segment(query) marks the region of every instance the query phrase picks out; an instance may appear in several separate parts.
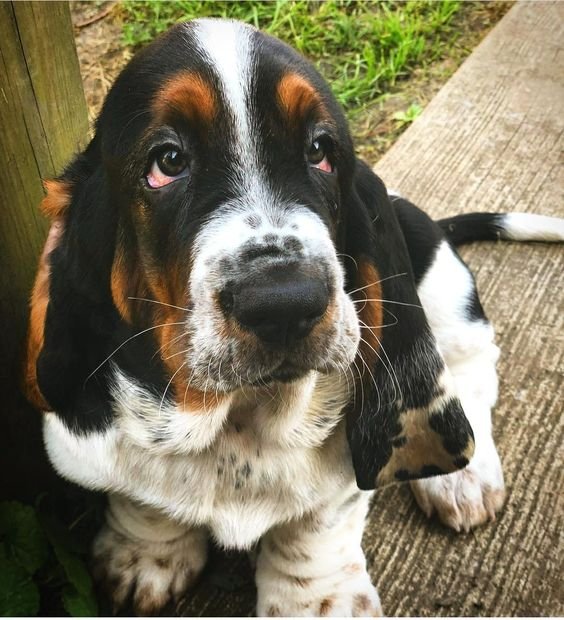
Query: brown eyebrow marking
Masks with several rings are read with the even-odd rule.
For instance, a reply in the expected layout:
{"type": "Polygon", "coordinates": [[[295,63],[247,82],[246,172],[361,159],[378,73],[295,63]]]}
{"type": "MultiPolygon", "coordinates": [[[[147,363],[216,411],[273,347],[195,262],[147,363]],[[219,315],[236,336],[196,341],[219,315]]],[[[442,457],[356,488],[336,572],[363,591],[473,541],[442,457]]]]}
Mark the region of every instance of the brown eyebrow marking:
{"type": "Polygon", "coordinates": [[[297,124],[309,114],[316,110],[318,117],[329,118],[329,115],[323,103],[320,93],[301,75],[294,73],[287,73],[282,77],[277,86],[277,98],[280,106],[292,124],[297,124]]]}
{"type": "Polygon", "coordinates": [[[192,121],[207,124],[211,124],[217,113],[217,104],[216,97],[213,87],[200,74],[193,72],[182,72],[167,81],[155,96],[153,103],[154,110],[159,117],[165,116],[173,112],[180,112],[192,121]]]}

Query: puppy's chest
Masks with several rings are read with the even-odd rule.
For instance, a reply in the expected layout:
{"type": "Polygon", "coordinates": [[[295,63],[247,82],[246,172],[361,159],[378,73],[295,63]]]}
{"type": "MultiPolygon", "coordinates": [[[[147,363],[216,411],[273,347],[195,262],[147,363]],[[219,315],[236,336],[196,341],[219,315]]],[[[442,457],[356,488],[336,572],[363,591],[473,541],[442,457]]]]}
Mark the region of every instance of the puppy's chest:
{"type": "Polygon", "coordinates": [[[319,445],[288,445],[283,435],[276,441],[261,431],[259,418],[251,412],[231,418],[209,448],[197,454],[169,455],[153,458],[137,459],[124,447],[120,467],[135,490],[143,487],[147,499],[183,521],[208,526],[220,544],[242,548],[250,546],[266,531],[277,524],[294,518],[326,502],[336,490],[346,484],[351,476],[347,468],[347,448],[342,425],[325,428],[325,439],[319,445]]]}
{"type": "Polygon", "coordinates": [[[342,416],[346,394],[339,382],[329,377],[312,376],[296,388],[281,389],[274,393],[256,393],[249,398],[240,395],[230,398],[223,408],[197,415],[161,406],[140,385],[122,380],[116,393],[115,423],[103,432],[79,436],[70,431],[56,414],[47,414],[44,427],[44,437],[51,461],[61,474],[86,487],[118,493],[161,510],[169,516],[188,524],[207,526],[221,543],[227,546],[248,547],[273,526],[298,517],[327,503],[342,489],[355,482],[342,416]]]}

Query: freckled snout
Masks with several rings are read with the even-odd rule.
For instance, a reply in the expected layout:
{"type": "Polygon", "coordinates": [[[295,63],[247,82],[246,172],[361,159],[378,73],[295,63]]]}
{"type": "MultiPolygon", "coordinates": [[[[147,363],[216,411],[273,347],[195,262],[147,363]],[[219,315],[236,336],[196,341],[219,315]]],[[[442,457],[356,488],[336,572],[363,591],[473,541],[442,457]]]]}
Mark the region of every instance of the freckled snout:
{"type": "Polygon", "coordinates": [[[247,330],[252,332],[265,344],[277,347],[286,347],[306,337],[323,316],[329,304],[329,292],[327,284],[323,279],[305,273],[297,267],[280,266],[256,275],[250,280],[226,287],[220,294],[220,301],[225,312],[233,317],[247,330]]]}

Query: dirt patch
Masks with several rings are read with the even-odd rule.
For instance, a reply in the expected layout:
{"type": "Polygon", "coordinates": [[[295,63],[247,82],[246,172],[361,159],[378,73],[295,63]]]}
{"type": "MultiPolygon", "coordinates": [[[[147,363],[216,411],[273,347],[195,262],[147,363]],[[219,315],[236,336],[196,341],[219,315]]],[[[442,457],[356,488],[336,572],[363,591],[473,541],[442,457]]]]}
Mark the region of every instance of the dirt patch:
{"type": "MultiPolygon", "coordinates": [[[[368,162],[375,163],[389,148],[409,124],[394,119],[397,114],[405,111],[413,103],[424,108],[475,47],[510,8],[514,2],[465,2],[453,20],[451,30],[457,34],[447,56],[418,69],[407,78],[398,80],[388,95],[350,115],[351,126],[358,154],[368,162]]],[[[91,123],[97,117],[107,92],[120,71],[134,53],[123,43],[121,34],[123,17],[119,2],[94,2],[76,1],[71,3],[71,12],[75,31],[77,48],[91,123]]]]}
{"type": "Polygon", "coordinates": [[[122,21],[120,15],[119,4],[115,2],[96,2],[81,1],[70,3],[72,20],[75,30],[75,39],[88,109],[89,121],[94,122],[101,108],[106,95],[118,74],[134,53],[122,43],[122,21]]]}

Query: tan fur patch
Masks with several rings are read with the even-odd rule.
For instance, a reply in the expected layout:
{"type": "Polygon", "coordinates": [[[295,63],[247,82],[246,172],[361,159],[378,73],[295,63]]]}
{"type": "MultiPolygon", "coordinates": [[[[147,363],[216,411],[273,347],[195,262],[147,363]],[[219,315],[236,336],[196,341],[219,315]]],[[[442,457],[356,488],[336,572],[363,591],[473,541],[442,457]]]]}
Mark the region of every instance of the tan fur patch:
{"type": "Polygon", "coordinates": [[[31,297],[26,351],[24,365],[24,391],[27,398],[37,409],[45,411],[51,408],[42,394],[37,383],[36,364],[44,343],[44,331],[46,314],[49,301],[49,290],[50,268],[48,259],[49,255],[58,245],[64,229],[61,218],[54,220],[49,231],[45,245],[40,257],[38,269],[31,297]]]}
{"type": "Polygon", "coordinates": [[[132,318],[129,300],[130,282],[131,275],[127,269],[125,255],[117,248],[113,261],[111,275],[111,282],[110,282],[112,298],[117,309],[121,316],[126,322],[131,323],[132,318]]]}
{"type": "MultiPolygon", "coordinates": [[[[398,470],[407,470],[412,473],[416,473],[420,471],[426,466],[431,464],[437,466],[446,473],[459,469],[453,464],[453,456],[443,447],[443,438],[429,426],[429,415],[435,410],[440,408],[437,402],[437,406],[429,410],[414,409],[405,411],[400,414],[399,421],[402,428],[402,434],[407,440],[402,446],[394,446],[390,459],[378,474],[376,482],[379,486],[396,480],[395,475],[398,470]]],[[[465,456],[469,461],[473,453],[473,442],[469,441],[465,451],[455,456],[460,457],[465,456]]]]}
{"type": "MultiPolygon", "coordinates": [[[[374,368],[378,360],[378,352],[380,348],[381,334],[381,328],[383,321],[382,289],[380,284],[381,276],[375,267],[367,261],[358,261],[358,271],[357,288],[362,289],[354,294],[360,323],[362,340],[359,346],[360,352],[364,361],[370,369],[374,368]]],[[[365,365],[361,362],[359,366],[363,373],[367,372],[365,365]]]]}
{"type": "Polygon", "coordinates": [[[155,111],[158,117],[166,116],[172,112],[179,112],[193,122],[199,122],[209,125],[214,121],[217,111],[216,97],[212,86],[199,74],[192,72],[181,72],[166,82],[163,87],[156,95],[153,103],[155,111]]]}
{"type": "Polygon", "coordinates": [[[330,118],[324,106],[319,92],[303,77],[295,73],[288,73],[282,77],[277,87],[277,98],[281,108],[287,117],[291,125],[298,125],[313,112],[316,112],[319,118],[323,117],[330,118]]]}
{"type": "Polygon", "coordinates": [[[41,211],[48,217],[53,220],[62,216],[70,203],[71,197],[71,188],[70,184],[59,180],[45,180],[44,187],[47,193],[40,204],[41,211]]]}

